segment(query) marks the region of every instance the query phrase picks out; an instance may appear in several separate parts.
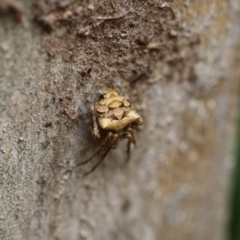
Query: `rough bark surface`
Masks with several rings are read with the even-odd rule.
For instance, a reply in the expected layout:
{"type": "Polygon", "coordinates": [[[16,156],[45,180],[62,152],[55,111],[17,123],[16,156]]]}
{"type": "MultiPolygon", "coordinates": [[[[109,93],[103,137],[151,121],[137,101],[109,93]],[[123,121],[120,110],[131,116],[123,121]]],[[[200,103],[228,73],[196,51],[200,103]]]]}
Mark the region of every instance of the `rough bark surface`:
{"type": "Polygon", "coordinates": [[[102,0],[82,1],[70,0],[22,1],[5,0],[0,3],[0,185],[0,239],[52,239],[61,240],[90,239],[183,240],[224,239],[227,214],[227,199],[229,191],[229,178],[233,162],[231,153],[234,134],[234,119],[240,74],[239,67],[240,63],[239,40],[240,4],[239,0],[163,1],[158,0],[140,1],[102,0]],[[86,160],[92,154],[98,143],[91,135],[86,123],[91,123],[91,108],[98,98],[109,86],[130,97],[133,105],[143,117],[144,124],[136,133],[137,145],[132,148],[131,160],[126,164],[126,146],[123,140],[116,149],[111,151],[101,166],[87,177],[83,177],[83,172],[93,166],[93,162],[77,168],[76,163],[86,160]]]}

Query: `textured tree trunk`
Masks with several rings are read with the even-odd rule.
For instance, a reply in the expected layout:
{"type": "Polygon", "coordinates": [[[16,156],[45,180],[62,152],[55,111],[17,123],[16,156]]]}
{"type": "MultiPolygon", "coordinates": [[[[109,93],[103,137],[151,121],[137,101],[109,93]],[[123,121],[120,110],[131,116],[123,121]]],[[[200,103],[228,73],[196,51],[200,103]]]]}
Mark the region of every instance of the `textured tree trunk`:
{"type": "Polygon", "coordinates": [[[232,155],[235,124],[236,103],[240,73],[240,28],[240,0],[165,1],[155,0],[143,1],[99,0],[85,1],[68,0],[64,1],[4,1],[0,3],[0,213],[0,239],[21,239],[28,240],[39,239],[74,240],[79,239],[110,240],[114,239],[171,240],[218,240],[224,239],[228,214],[228,198],[230,190],[230,176],[233,159],[232,155]],[[133,106],[143,118],[144,124],[135,131],[137,145],[132,147],[130,161],[126,162],[126,140],[121,141],[116,149],[112,150],[101,165],[90,176],[84,177],[83,173],[92,167],[99,157],[87,164],[76,168],[76,164],[89,158],[99,143],[91,135],[87,123],[92,123],[91,109],[101,93],[110,87],[129,97],[133,106]]]}

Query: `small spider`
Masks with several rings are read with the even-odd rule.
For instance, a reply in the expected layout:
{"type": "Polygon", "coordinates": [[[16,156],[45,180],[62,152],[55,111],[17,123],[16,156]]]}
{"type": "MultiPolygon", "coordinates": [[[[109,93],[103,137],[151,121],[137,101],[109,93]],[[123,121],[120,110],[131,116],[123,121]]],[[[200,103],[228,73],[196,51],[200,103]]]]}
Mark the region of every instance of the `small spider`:
{"type": "Polygon", "coordinates": [[[93,113],[94,113],[93,122],[93,132],[94,137],[101,140],[101,142],[90,158],[83,162],[77,164],[77,166],[84,164],[92,160],[96,156],[102,152],[104,152],[95,166],[84,175],[87,175],[95,170],[103,161],[111,149],[117,147],[118,141],[125,138],[128,140],[127,145],[127,153],[129,159],[130,153],[130,149],[131,143],[135,143],[134,133],[133,129],[134,127],[142,124],[142,119],[136,111],[131,108],[130,103],[128,99],[120,95],[114,90],[110,88],[103,94],[101,98],[95,105],[93,113]]]}

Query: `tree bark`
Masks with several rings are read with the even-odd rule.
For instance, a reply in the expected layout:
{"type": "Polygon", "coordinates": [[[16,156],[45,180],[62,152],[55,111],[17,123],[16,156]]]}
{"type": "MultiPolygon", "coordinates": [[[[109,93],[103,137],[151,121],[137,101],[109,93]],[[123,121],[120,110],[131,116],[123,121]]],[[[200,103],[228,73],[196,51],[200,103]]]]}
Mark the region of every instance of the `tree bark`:
{"type": "Polygon", "coordinates": [[[133,1],[107,0],[77,1],[73,0],[59,1],[4,1],[0,5],[0,169],[0,239],[105,239],[150,239],[181,240],[224,239],[228,214],[228,198],[230,190],[230,176],[233,163],[233,145],[235,126],[236,106],[240,73],[239,67],[240,61],[239,42],[240,2],[236,0],[226,1],[170,1],[133,1]],[[84,161],[92,155],[99,142],[94,139],[86,123],[92,123],[92,109],[99,96],[110,87],[129,97],[133,106],[143,118],[144,124],[135,132],[137,145],[132,147],[130,161],[126,162],[126,142],[122,141],[108,155],[103,164],[87,177],[83,177],[83,172],[91,168],[99,157],[88,164],[76,167],[77,163],[84,161]]]}

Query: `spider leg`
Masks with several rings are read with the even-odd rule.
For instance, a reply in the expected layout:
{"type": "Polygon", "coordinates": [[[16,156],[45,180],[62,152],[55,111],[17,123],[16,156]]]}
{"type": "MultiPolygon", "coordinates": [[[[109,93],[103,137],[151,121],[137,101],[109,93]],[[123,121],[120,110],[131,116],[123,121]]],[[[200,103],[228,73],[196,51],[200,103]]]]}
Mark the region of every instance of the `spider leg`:
{"type": "Polygon", "coordinates": [[[84,117],[83,119],[84,114],[83,112],[79,107],[78,111],[80,112],[80,117],[84,122],[87,126],[90,131],[95,138],[99,139],[101,137],[99,131],[97,120],[97,119],[93,106],[90,112],[91,112],[91,116],[92,117],[88,116],[89,117],[92,119],[92,123],[88,122],[84,117]]]}
{"type": "Polygon", "coordinates": [[[106,157],[109,152],[116,143],[117,143],[118,139],[117,135],[112,136],[116,139],[113,139],[112,143],[109,145],[107,149],[104,153],[100,159],[97,163],[98,164],[96,164],[88,171],[83,175],[86,176],[93,172],[103,161],[106,157]]]}
{"type": "Polygon", "coordinates": [[[128,137],[127,148],[127,162],[130,158],[131,148],[131,144],[132,142],[128,137]]]}
{"type": "Polygon", "coordinates": [[[100,144],[96,149],[93,154],[90,158],[84,161],[77,164],[76,166],[82,165],[85,164],[90,161],[96,156],[105,148],[106,148],[107,145],[109,141],[112,137],[112,133],[109,133],[106,137],[100,144]]]}
{"type": "Polygon", "coordinates": [[[134,132],[132,128],[129,128],[126,137],[128,139],[127,146],[127,160],[125,161],[129,161],[130,157],[131,149],[131,143],[136,144],[135,138],[134,136],[134,132]]]}
{"type": "Polygon", "coordinates": [[[136,142],[133,129],[131,128],[129,128],[129,132],[131,133],[132,143],[135,144],[136,144],[136,142]]]}
{"type": "Polygon", "coordinates": [[[103,161],[107,155],[108,153],[111,149],[112,148],[108,148],[102,156],[100,160],[98,161],[96,165],[93,165],[95,166],[91,168],[93,169],[91,169],[85,173],[84,172],[84,176],[86,176],[93,172],[103,161]]]}
{"type": "Polygon", "coordinates": [[[96,114],[95,115],[93,110],[92,112],[93,116],[92,115],[93,121],[93,127],[92,132],[95,137],[99,139],[101,136],[100,136],[98,124],[96,114]]]}

